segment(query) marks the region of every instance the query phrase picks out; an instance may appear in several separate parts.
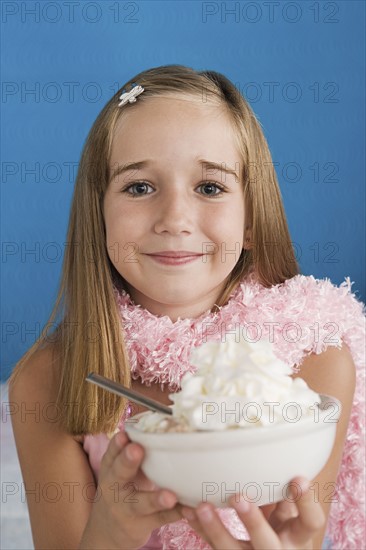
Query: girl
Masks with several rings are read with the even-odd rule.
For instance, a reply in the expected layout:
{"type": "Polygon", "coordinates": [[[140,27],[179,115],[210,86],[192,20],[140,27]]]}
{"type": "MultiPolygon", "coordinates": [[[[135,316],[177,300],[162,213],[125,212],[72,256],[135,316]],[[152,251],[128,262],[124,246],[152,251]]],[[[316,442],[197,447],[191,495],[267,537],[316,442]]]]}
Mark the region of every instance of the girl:
{"type": "Polygon", "coordinates": [[[105,105],[94,124],[84,146],[74,191],[60,291],[49,325],[58,317],[57,329],[50,335],[47,330],[16,367],[9,383],[10,400],[30,410],[37,405],[44,412],[40,417],[13,415],[12,420],[26,491],[35,548],[101,549],[126,548],[202,549],[359,548],[363,546],[362,434],[364,430],[363,367],[364,306],[352,293],[349,279],[338,287],[327,281],[301,275],[295,260],[276,178],[266,140],[250,107],[229,80],[217,72],[199,72],[184,66],[171,65],[150,69],[137,75],[105,105]],[[122,427],[125,419],[144,410],[84,381],[91,370],[129,386],[168,405],[170,392],[177,391],[183,374],[194,369],[189,363],[189,350],[210,339],[217,339],[238,328],[247,330],[248,339],[268,335],[278,356],[293,366],[293,376],[300,376],[317,392],[333,395],[343,403],[335,444],[329,461],[309,488],[310,480],[296,479],[301,488],[300,497],[259,509],[255,504],[233,498],[229,509],[216,509],[204,502],[194,509],[181,505],[173,492],[155,486],[141,471],[144,448],[129,441],[122,427]],[[50,488],[55,490],[58,498],[49,496],[50,488]]]}

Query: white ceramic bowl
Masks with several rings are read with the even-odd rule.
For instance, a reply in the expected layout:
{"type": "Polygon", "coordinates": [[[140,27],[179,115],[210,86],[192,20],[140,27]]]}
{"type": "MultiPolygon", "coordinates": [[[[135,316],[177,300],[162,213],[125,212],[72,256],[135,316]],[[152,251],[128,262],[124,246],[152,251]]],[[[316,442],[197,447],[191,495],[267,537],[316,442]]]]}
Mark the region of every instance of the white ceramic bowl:
{"type": "Polygon", "coordinates": [[[331,453],[334,443],[337,423],[341,410],[341,404],[337,399],[329,396],[321,395],[321,403],[318,411],[307,417],[303,416],[296,422],[285,421],[266,427],[243,428],[213,432],[205,431],[175,433],[171,432],[163,433],[144,432],[136,428],[139,418],[149,412],[140,413],[125,423],[125,429],[130,439],[142,445],[145,450],[145,457],[142,464],[142,469],[146,476],[160,487],[169,489],[175,492],[180,503],[195,507],[200,502],[210,502],[217,507],[228,507],[227,501],[231,494],[240,493],[259,506],[279,501],[289,497],[287,485],[295,476],[305,476],[310,480],[314,479],[326,463],[331,453]]]}

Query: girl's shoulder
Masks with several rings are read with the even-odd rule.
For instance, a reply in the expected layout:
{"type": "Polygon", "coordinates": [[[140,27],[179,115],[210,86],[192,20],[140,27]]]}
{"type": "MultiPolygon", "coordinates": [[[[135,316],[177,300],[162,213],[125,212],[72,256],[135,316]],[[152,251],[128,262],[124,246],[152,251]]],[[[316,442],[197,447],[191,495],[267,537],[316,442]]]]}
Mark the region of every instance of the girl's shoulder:
{"type": "Polygon", "coordinates": [[[47,343],[46,345],[35,350],[29,356],[29,352],[23,356],[16,366],[9,380],[9,391],[14,391],[24,385],[29,384],[36,393],[50,392],[55,385],[52,381],[56,379],[59,374],[59,369],[60,363],[58,359],[57,348],[56,344],[52,343],[47,343]]]}
{"type": "MultiPolygon", "coordinates": [[[[60,416],[59,406],[57,404],[58,389],[60,385],[61,369],[60,353],[57,344],[50,342],[34,351],[28,358],[26,354],[16,366],[8,382],[9,401],[14,404],[14,410],[18,411],[19,419],[12,418],[14,424],[18,419],[21,425],[29,423],[22,420],[28,420],[28,415],[27,411],[34,410],[35,414],[36,423],[40,428],[42,424],[61,429],[57,420],[60,416]],[[22,416],[22,411],[25,412],[22,416]]],[[[79,437],[67,433],[63,434],[79,442],[79,437]]]]}
{"type": "Polygon", "coordinates": [[[57,390],[60,378],[60,363],[58,349],[55,343],[47,343],[44,347],[40,347],[29,356],[25,355],[16,366],[9,380],[9,395],[14,392],[22,392],[22,390],[28,388],[28,395],[32,395],[33,398],[37,397],[51,401],[56,395],[57,390]]]}

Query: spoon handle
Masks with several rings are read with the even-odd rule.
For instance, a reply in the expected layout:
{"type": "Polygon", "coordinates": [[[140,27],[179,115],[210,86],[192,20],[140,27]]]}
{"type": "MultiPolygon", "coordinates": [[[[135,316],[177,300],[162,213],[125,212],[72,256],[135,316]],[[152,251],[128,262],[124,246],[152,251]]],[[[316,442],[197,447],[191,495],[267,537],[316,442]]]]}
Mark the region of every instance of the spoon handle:
{"type": "Polygon", "coordinates": [[[121,384],[95,373],[90,373],[86,378],[87,381],[97,385],[112,393],[129,398],[133,402],[140,404],[151,410],[165,414],[172,415],[173,413],[172,409],[168,406],[162,404],[152,399],[148,398],[132,389],[128,388],[121,384]]]}

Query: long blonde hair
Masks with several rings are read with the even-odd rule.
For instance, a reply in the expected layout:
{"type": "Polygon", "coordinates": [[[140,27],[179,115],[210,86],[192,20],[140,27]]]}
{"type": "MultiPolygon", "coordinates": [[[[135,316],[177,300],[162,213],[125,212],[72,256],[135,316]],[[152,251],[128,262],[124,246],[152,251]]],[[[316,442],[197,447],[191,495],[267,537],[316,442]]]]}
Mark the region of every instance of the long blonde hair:
{"type": "Polygon", "coordinates": [[[168,93],[201,96],[202,102],[209,101],[223,106],[230,117],[244,168],[242,180],[247,219],[251,228],[251,248],[243,251],[216,305],[224,305],[241,280],[252,270],[256,272],[261,283],[267,287],[281,283],[300,272],[294,254],[276,176],[267,143],[259,123],[249,105],[230,81],[222,74],[212,71],[198,71],[182,65],[166,65],[141,72],[123,86],[106,104],[95,121],[88,135],[82,152],[73,195],[67,238],[68,245],[64,258],[60,286],[56,302],[46,327],[58,320],[58,324],[51,336],[45,331],[17,364],[9,380],[11,385],[29,358],[39,349],[48,345],[51,339],[57,348],[60,365],[60,378],[57,407],[65,411],[60,421],[66,430],[74,435],[113,431],[126,405],[126,401],[85,381],[86,374],[93,371],[129,386],[131,381],[127,352],[122,335],[122,328],[115,301],[113,286],[123,287],[123,281],[109,259],[105,242],[105,230],[102,209],[103,198],[110,179],[109,163],[114,129],[119,118],[128,106],[118,107],[120,93],[135,83],[142,85],[145,91],[139,96],[134,108],[150,97],[168,93]],[[65,407],[68,402],[74,406],[65,407]]]}

